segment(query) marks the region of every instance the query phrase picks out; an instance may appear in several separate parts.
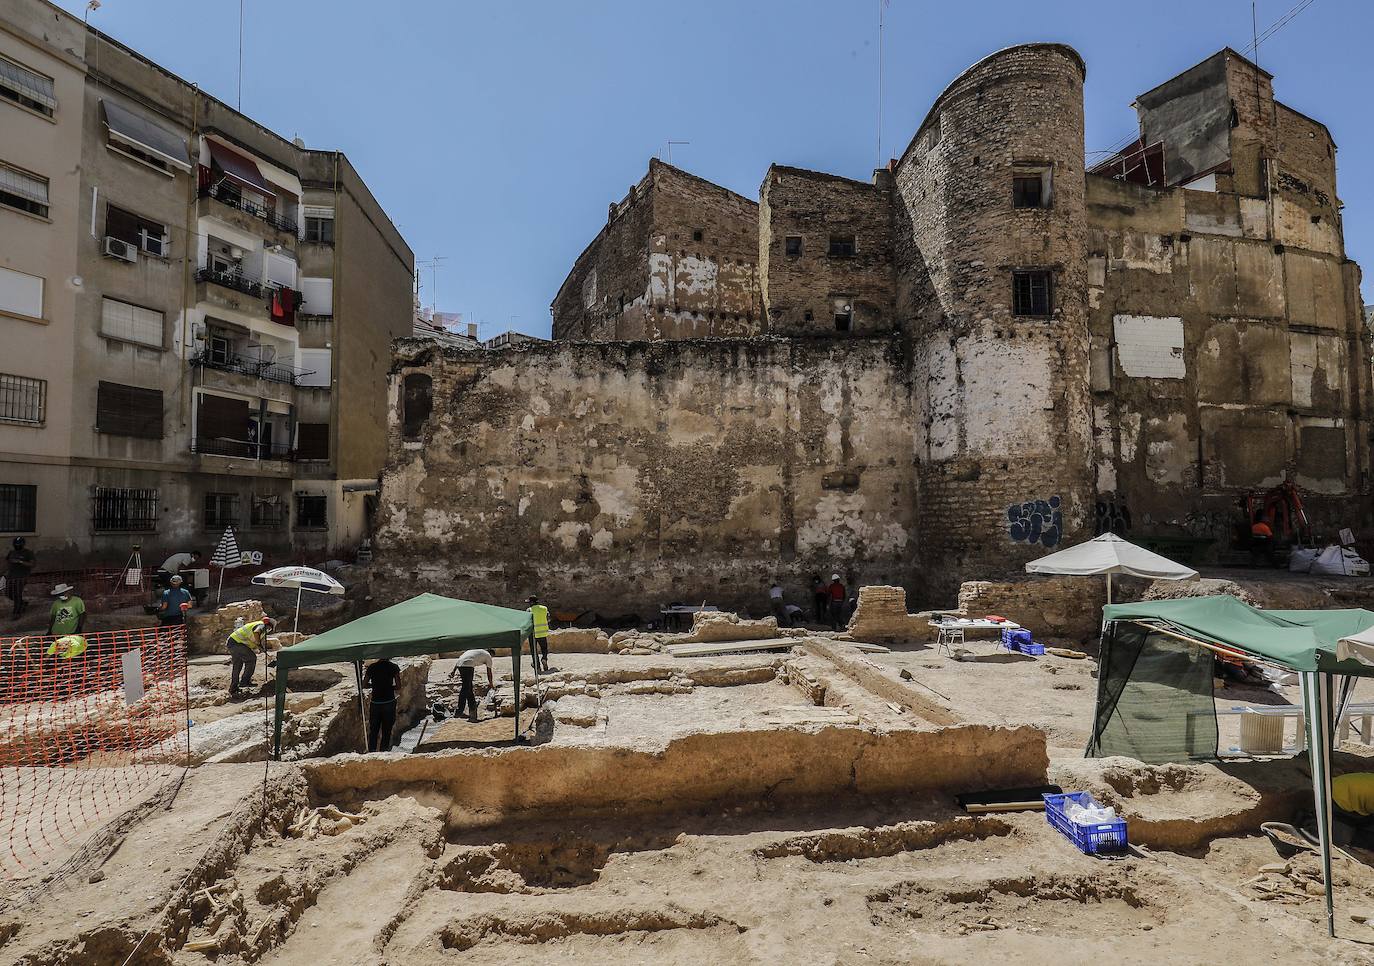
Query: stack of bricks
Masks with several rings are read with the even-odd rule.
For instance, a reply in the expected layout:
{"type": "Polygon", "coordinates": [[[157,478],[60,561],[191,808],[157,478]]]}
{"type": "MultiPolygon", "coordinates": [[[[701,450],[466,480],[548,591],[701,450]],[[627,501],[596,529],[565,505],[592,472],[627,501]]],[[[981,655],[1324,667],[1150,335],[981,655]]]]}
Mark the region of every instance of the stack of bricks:
{"type": "Polygon", "coordinates": [[[906,607],[906,591],[900,587],[873,585],[860,588],[856,607],[848,625],[848,631],[851,637],[861,642],[873,642],[879,640],[915,640],[928,634],[927,619],[922,615],[908,614],[906,607]]]}

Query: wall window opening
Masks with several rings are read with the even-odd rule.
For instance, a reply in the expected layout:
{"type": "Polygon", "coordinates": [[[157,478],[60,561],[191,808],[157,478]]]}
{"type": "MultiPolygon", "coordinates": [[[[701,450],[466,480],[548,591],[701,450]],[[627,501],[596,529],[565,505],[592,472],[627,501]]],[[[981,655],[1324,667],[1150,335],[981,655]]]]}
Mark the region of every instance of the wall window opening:
{"type": "Polygon", "coordinates": [[[48,117],[54,117],[56,104],[53,78],[38,73],[6,57],[0,56],[0,96],[24,107],[48,117]]]}
{"type": "Polygon", "coordinates": [[[787,236],[785,239],[785,255],[788,257],[797,257],[801,256],[803,249],[803,240],[801,236],[787,236]]]}
{"type": "Polygon", "coordinates": [[[852,257],[856,252],[855,236],[851,235],[832,235],[829,239],[829,245],[828,254],[833,257],[852,257]]]}
{"type": "Polygon", "coordinates": [[[40,425],[45,421],[47,381],[43,380],[4,373],[0,373],[0,422],[16,423],[30,425],[40,425]]]}
{"type": "Polygon", "coordinates": [[[1013,315],[1020,316],[1046,318],[1052,314],[1053,306],[1051,273],[1046,270],[1018,270],[1013,272],[1013,315]]]}
{"type": "Polygon", "coordinates": [[[299,493],[296,496],[296,528],[301,529],[327,529],[327,497],[322,495],[299,493]]]}
{"type": "Polygon", "coordinates": [[[853,324],[853,302],[848,296],[833,296],[833,318],[835,330],[839,332],[848,332],[852,330],[853,324]]]}
{"type": "Polygon", "coordinates": [[[334,244],[335,237],[334,230],[334,209],[305,206],[304,212],[304,241],[330,245],[334,244]]]}
{"type": "Polygon", "coordinates": [[[45,218],[49,216],[49,179],[0,162],[0,205],[45,218]]]}
{"type": "Polygon", "coordinates": [[[402,424],[404,438],[410,440],[419,439],[432,410],[432,377],[423,373],[409,373],[404,377],[402,396],[402,424]]]}
{"type": "Polygon", "coordinates": [[[1016,165],[1013,170],[1013,206],[1018,209],[1033,208],[1047,208],[1051,207],[1052,168],[1048,166],[1030,165],[1016,165]]]}
{"type": "Polygon", "coordinates": [[[703,239],[703,234],[702,230],[694,230],[692,234],[692,240],[695,242],[701,242],[703,239]]]}
{"type": "Polygon", "coordinates": [[[239,494],[206,492],[204,498],[203,525],[207,528],[216,528],[239,525],[239,494]]]}
{"type": "Polygon", "coordinates": [[[108,239],[114,239],[137,250],[159,257],[166,257],[168,253],[168,234],[164,225],[112,205],[107,205],[105,234],[108,239]]]}
{"type": "Polygon", "coordinates": [[[14,484],[0,484],[0,532],[9,533],[33,533],[36,529],[36,485],[14,484]]]}
{"type": "Polygon", "coordinates": [[[276,529],[282,527],[285,522],[285,506],[279,495],[271,494],[267,495],[259,494],[254,494],[250,515],[250,522],[253,527],[268,529],[276,529]]]}
{"type": "Polygon", "coordinates": [[[155,488],[121,488],[96,486],[94,490],[92,524],[95,531],[122,531],[147,532],[156,530],[159,504],[159,491],[155,488]]]}
{"type": "Polygon", "coordinates": [[[163,439],[163,391],[99,381],[97,388],[96,431],[101,433],[151,439],[163,439]]]}

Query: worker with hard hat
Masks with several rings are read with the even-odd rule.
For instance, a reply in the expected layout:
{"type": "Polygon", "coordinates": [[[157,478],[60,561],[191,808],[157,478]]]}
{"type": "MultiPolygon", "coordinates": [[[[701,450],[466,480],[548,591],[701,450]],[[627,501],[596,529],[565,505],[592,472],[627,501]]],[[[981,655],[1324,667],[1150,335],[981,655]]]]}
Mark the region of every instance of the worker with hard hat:
{"type": "Polygon", "coordinates": [[[257,661],[257,655],[267,648],[267,636],[277,624],[270,616],[260,620],[247,622],[236,628],[228,637],[226,645],[231,658],[231,676],[229,694],[231,698],[238,697],[242,688],[251,684],[257,661]]]}

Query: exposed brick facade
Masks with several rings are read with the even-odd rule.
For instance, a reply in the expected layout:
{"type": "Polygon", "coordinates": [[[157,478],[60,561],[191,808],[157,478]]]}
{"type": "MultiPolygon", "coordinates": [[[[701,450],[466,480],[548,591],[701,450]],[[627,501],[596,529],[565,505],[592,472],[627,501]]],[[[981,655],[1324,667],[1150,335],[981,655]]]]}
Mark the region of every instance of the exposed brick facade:
{"type": "Polygon", "coordinates": [[[900,158],[866,182],[774,164],[761,184],[759,204],[658,162],[612,213],[553,301],[556,344],[537,357],[485,353],[402,361],[398,377],[416,367],[451,395],[442,431],[421,440],[397,440],[384,492],[385,542],[440,577],[471,561],[504,593],[550,580],[574,596],[591,585],[629,606],[635,592],[748,606],[771,569],[804,599],[808,575],[840,568],[848,580],[914,588],[913,607],[949,606],[961,580],[1020,572],[1027,561],[1099,531],[1201,540],[1214,552],[1231,547],[1238,497],[1289,479],[1301,486],[1322,537],[1370,527],[1370,344],[1361,320],[1358,267],[1345,259],[1332,142],[1324,126],[1273,100],[1271,77],[1228,49],[1138,98],[1141,143],[1087,173],[1083,156],[1083,60],[1063,44],[1028,44],[993,53],[961,74],[937,99],[900,158]]]}
{"type": "Polygon", "coordinates": [[[758,204],[748,199],[654,159],[647,174],[621,202],[610,205],[607,224],[578,259],[551,306],[555,339],[673,339],[712,336],[746,336],[760,332],[760,303],[757,280],[758,204]]]}
{"type": "Polygon", "coordinates": [[[771,166],[760,190],[759,259],[762,297],[768,308],[767,328],[771,334],[884,333],[893,331],[891,217],[891,177],[887,171],[876,172],[874,185],[813,171],[776,165],[771,166]]]}

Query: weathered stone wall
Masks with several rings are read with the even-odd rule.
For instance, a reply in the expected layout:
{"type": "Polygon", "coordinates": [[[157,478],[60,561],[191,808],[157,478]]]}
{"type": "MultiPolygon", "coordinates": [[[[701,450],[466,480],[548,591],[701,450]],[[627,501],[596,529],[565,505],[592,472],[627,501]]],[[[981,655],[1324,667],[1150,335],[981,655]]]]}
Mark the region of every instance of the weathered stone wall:
{"type": "Polygon", "coordinates": [[[1341,526],[1368,526],[1369,347],[1358,300],[1359,270],[1339,253],[1292,248],[1278,241],[1280,209],[1300,208],[1303,222],[1311,225],[1308,209],[1285,199],[1293,191],[1281,190],[1271,202],[1222,191],[1156,190],[1089,175],[1089,295],[1099,528],[1130,534],[1192,536],[1225,550],[1243,516],[1236,507],[1239,496],[1291,479],[1299,485],[1319,528],[1332,538],[1341,526]]]}
{"type": "Polygon", "coordinates": [[[668,601],[704,601],[741,611],[765,611],[768,583],[778,577],[806,605],[810,574],[839,571],[847,582],[906,583],[914,560],[910,391],[897,340],[856,337],[849,339],[773,339],[541,344],[511,350],[446,351],[402,341],[391,390],[394,405],[406,374],[423,372],[432,378],[433,412],[415,439],[402,439],[398,419],[392,427],[392,461],[384,476],[377,544],[384,596],[428,590],[491,601],[519,601],[534,591],[558,609],[651,615],[668,601]]]}
{"type": "Polygon", "coordinates": [[[992,615],[1005,617],[1031,630],[1037,641],[1056,643],[1087,642],[1099,638],[1103,607],[1106,602],[1106,582],[1104,576],[1088,577],[1036,577],[1005,581],[968,581],[961,586],[958,594],[959,609],[971,619],[992,615]]]}
{"type": "Polygon", "coordinates": [[[1083,63],[1075,52],[1061,45],[1035,44],[994,53],[964,73],[941,95],[895,169],[894,245],[897,312],[913,337],[920,486],[918,501],[923,567],[931,589],[952,595],[961,576],[1010,572],[1062,542],[1083,536],[1092,511],[1084,245],[1083,63]],[[1049,271],[1053,288],[1053,311],[1045,318],[1014,314],[1013,275],[1015,269],[1049,271]],[[1048,208],[1013,208],[1013,175],[1018,165],[1039,165],[1049,170],[1053,192],[1048,208]]]}
{"type": "Polygon", "coordinates": [[[814,171],[773,165],[763,181],[759,214],[759,252],[760,282],[768,330],[771,334],[804,334],[887,333],[894,328],[891,232],[891,178],[886,171],[878,172],[878,183],[872,184],[814,171]],[[850,254],[831,254],[831,238],[853,239],[854,251],[850,254]],[[848,330],[841,330],[835,318],[847,305],[853,314],[848,330]],[[789,238],[800,250],[788,251],[789,238]]]}
{"type": "Polygon", "coordinates": [[[577,260],[552,303],[553,337],[560,340],[673,339],[713,336],[743,336],[760,332],[760,301],[757,282],[758,204],[748,199],[654,159],[647,174],[621,202],[611,204],[607,224],[577,260]]]}

